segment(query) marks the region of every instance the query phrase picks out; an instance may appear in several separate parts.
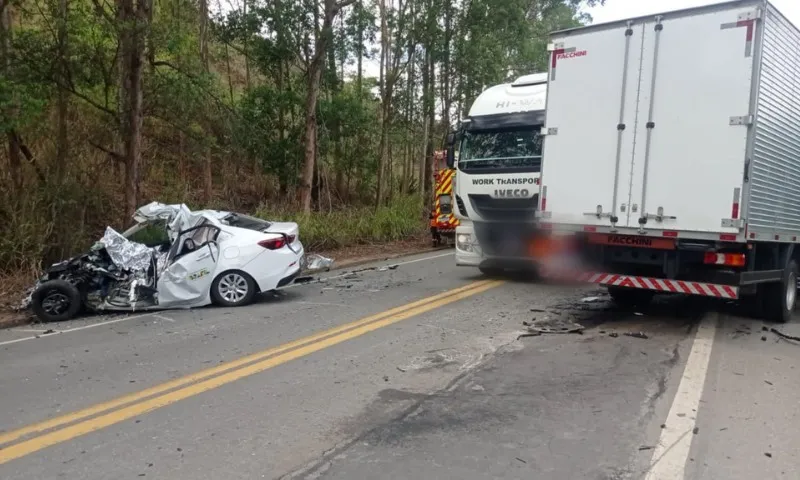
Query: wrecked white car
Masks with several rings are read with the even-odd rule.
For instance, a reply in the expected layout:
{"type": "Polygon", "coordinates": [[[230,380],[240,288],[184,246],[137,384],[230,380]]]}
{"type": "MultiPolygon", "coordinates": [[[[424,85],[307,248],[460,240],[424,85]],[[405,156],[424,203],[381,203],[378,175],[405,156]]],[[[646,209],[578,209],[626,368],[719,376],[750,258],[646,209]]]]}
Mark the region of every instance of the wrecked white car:
{"type": "Polygon", "coordinates": [[[169,205],[153,202],[138,209],[134,215],[135,225],[121,234],[108,227],[102,239],[88,252],[51,266],[38,281],[26,303],[41,321],[59,321],[71,318],[81,311],[127,311],[197,307],[213,303],[224,306],[239,306],[249,304],[257,293],[274,290],[292,283],[302,270],[329,268],[332,261],[323,257],[306,257],[299,236],[298,224],[290,222],[272,222],[236,213],[211,210],[191,211],[184,205],[169,205]]]}

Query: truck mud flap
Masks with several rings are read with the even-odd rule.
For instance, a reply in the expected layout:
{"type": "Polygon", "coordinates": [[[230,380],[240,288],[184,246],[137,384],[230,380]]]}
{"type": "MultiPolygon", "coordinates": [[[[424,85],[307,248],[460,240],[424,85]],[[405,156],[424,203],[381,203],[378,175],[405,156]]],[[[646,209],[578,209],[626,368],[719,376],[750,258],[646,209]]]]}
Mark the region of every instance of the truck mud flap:
{"type": "Polygon", "coordinates": [[[694,295],[730,299],[739,299],[739,290],[737,286],[678,280],[604,273],[585,272],[577,273],[555,270],[543,269],[540,273],[543,278],[554,280],[573,281],[619,287],[625,287],[657,291],[665,293],[672,293],[694,295]]]}

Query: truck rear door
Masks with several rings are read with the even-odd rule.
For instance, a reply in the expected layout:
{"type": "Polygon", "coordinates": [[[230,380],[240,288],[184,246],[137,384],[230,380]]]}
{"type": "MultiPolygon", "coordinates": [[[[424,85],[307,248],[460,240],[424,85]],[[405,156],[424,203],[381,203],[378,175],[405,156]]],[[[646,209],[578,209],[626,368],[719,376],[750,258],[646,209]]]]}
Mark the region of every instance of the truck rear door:
{"type": "Polygon", "coordinates": [[[755,45],[758,24],[756,2],[694,9],[607,27],[598,26],[554,35],[550,78],[542,184],[547,187],[545,208],[553,223],[626,227],[649,231],[677,231],[738,234],[740,225],[731,218],[737,216],[749,137],[755,45]]]}

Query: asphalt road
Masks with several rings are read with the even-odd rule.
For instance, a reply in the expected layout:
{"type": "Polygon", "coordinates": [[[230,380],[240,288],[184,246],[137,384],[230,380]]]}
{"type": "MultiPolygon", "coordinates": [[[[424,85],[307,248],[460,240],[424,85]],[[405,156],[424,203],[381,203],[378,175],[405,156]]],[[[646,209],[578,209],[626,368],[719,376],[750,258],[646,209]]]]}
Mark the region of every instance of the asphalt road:
{"type": "MultiPolygon", "coordinates": [[[[596,289],[486,280],[470,269],[456,268],[451,254],[441,252],[403,259],[395,269],[385,262],[360,273],[330,272],[326,281],[298,286],[262,298],[256,305],[238,309],[212,308],[126,316],[85,318],[56,325],[0,331],[0,479],[249,479],[253,478],[564,479],[747,479],[796,478],[800,441],[795,422],[800,406],[800,346],[763,329],[760,321],[736,317],[736,306],[664,298],[642,312],[618,311],[596,289]],[[554,333],[518,338],[529,330],[522,323],[548,318],[580,322],[583,334],[554,333]]],[[[800,324],[790,324],[781,331],[800,336],[800,324]]]]}

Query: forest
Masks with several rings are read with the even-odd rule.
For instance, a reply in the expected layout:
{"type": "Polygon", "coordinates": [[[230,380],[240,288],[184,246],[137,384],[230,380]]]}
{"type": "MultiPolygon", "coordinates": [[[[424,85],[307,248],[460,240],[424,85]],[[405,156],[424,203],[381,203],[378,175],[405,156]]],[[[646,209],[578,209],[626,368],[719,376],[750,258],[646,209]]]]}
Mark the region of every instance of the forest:
{"type": "Polygon", "coordinates": [[[185,203],[191,208],[216,208],[300,221],[302,239],[312,250],[399,239],[424,232],[433,178],[433,154],[484,87],[547,68],[547,33],[592,21],[583,9],[603,0],[0,0],[0,175],[0,275],[30,276],[44,264],[88,248],[108,225],[122,230],[136,207],[146,202],[185,203]]]}

